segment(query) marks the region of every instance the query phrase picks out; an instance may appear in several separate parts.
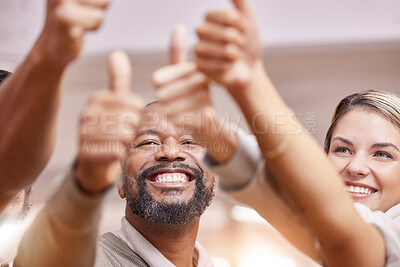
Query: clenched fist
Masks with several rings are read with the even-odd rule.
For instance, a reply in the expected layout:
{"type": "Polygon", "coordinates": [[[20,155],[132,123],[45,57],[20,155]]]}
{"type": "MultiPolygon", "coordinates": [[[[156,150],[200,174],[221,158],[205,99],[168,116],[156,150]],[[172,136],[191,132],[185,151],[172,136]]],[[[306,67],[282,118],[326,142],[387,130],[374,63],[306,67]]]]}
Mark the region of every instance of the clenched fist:
{"type": "Polygon", "coordinates": [[[111,0],[48,0],[47,5],[46,19],[45,24],[39,39],[36,45],[42,55],[47,59],[56,62],[59,66],[64,66],[73,60],[77,58],[82,48],[83,42],[83,38],[86,32],[98,29],[104,20],[105,12],[111,0]]]}
{"type": "Polygon", "coordinates": [[[188,55],[185,40],[185,28],[182,26],[176,26],[172,35],[170,47],[170,65],[164,67],[156,71],[153,75],[153,82],[156,88],[156,96],[166,111],[170,120],[187,130],[191,130],[191,133],[200,144],[207,149],[214,159],[220,162],[226,161],[231,155],[234,148],[232,145],[236,142],[236,133],[230,126],[228,121],[222,121],[218,115],[216,110],[212,102],[209,89],[209,78],[197,68],[196,63],[187,61],[188,55]],[[227,147],[227,149],[221,149],[221,147],[227,147]]]}
{"type": "Polygon", "coordinates": [[[236,7],[233,9],[216,11],[212,11],[208,13],[204,24],[197,29],[199,40],[195,47],[198,68],[218,83],[224,86],[229,90],[242,89],[246,87],[252,80],[252,76],[257,65],[261,60],[261,42],[256,21],[252,11],[245,0],[231,0],[236,7]]]}

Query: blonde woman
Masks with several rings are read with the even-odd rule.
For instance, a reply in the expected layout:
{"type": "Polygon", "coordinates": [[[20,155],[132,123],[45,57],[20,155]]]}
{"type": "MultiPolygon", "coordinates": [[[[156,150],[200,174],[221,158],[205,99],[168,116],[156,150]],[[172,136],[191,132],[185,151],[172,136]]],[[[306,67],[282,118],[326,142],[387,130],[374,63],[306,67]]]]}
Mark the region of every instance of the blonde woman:
{"type": "MultiPolygon", "coordinates": [[[[400,135],[400,98],[392,93],[376,90],[369,90],[363,92],[350,95],[341,100],[334,113],[332,122],[325,139],[325,150],[330,161],[340,176],[348,193],[355,203],[355,208],[364,220],[377,228],[382,236],[385,243],[385,250],[383,251],[378,242],[371,245],[381,249],[384,253],[385,265],[375,265],[379,266],[398,266],[400,262],[400,135]]],[[[252,175],[243,175],[242,182],[243,186],[231,191],[232,196],[241,195],[242,201],[256,208],[258,212],[268,220],[270,211],[266,210],[267,206],[260,203],[255,207],[254,203],[263,199],[251,197],[251,193],[258,184],[257,180],[265,178],[262,168],[258,170],[253,167],[252,175]]],[[[248,154],[257,155],[257,151],[246,150],[245,148],[253,147],[254,140],[250,137],[242,137],[240,147],[245,150],[231,160],[239,161],[248,154]]],[[[323,187],[319,188],[310,181],[309,185],[311,194],[324,194],[323,187]]],[[[322,197],[319,201],[325,203],[327,212],[332,212],[338,207],[326,201],[326,197],[322,197]]],[[[234,164],[230,163],[220,167],[223,176],[227,171],[234,172],[234,164]]],[[[334,259],[338,266],[344,266],[344,259],[334,259]]],[[[355,224],[349,226],[348,230],[357,232],[355,224]]],[[[255,160],[251,164],[247,164],[247,169],[257,165],[255,160]]],[[[327,266],[337,265],[325,259],[327,266]]],[[[306,242],[297,247],[304,251],[306,242]]],[[[342,214],[336,219],[346,221],[342,214]]],[[[374,258],[380,250],[375,250],[372,254],[374,258]]],[[[330,182],[324,176],[319,180],[330,182]]],[[[237,176],[244,174],[237,169],[237,176]]],[[[320,161],[315,160],[315,165],[320,161]]],[[[306,176],[302,181],[307,181],[306,176]]],[[[368,243],[374,242],[370,239],[368,243]]],[[[355,241],[350,239],[349,243],[355,241]]],[[[292,181],[294,185],[297,181],[292,181]]],[[[293,199],[289,200],[293,204],[293,199]]]]}
{"type": "MultiPolygon", "coordinates": [[[[329,131],[326,145],[329,161],[324,152],[298,121],[291,110],[280,97],[264,68],[259,47],[260,42],[254,17],[245,0],[233,1],[237,9],[222,13],[209,13],[204,26],[198,31],[200,40],[196,48],[198,67],[215,81],[225,86],[242,110],[254,133],[268,170],[277,183],[288,203],[310,228],[318,240],[322,261],[328,266],[400,266],[400,226],[396,223],[397,217],[396,210],[400,200],[400,99],[393,94],[377,91],[369,91],[347,97],[338,106],[331,129],[329,131]],[[366,205],[354,204],[345,189],[346,187],[353,199],[366,205]]],[[[255,209],[267,219],[269,211],[262,207],[267,205],[268,196],[261,196],[255,209]]],[[[248,199],[241,199],[254,207],[257,201],[248,193],[248,199]]],[[[239,145],[243,149],[247,145],[239,145]]],[[[298,248],[303,249],[301,243],[298,248]]]]}

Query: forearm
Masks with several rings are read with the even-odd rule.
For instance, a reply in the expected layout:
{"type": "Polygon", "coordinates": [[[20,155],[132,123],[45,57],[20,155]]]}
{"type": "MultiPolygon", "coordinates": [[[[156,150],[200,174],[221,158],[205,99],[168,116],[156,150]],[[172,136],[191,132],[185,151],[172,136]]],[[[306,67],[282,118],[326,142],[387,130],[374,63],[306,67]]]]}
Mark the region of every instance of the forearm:
{"type": "Polygon", "coordinates": [[[237,132],[237,126],[236,128],[227,121],[223,121],[215,114],[215,118],[203,132],[202,136],[198,138],[204,145],[207,149],[207,153],[219,164],[222,164],[230,160],[233,156],[237,148],[238,143],[237,132]]]}
{"type": "Polygon", "coordinates": [[[323,151],[315,141],[302,127],[292,112],[286,105],[277,92],[266,74],[261,62],[256,68],[252,82],[245,90],[231,91],[234,97],[241,108],[256,137],[269,169],[275,178],[279,180],[293,198],[301,215],[316,233],[320,239],[329,240],[334,243],[343,243],[343,237],[352,234],[350,226],[359,223],[363,223],[354,208],[351,199],[347,196],[342,184],[335,171],[329,163],[323,151]],[[283,151],[278,152],[277,148],[282,148],[283,143],[283,151]]]}
{"type": "Polygon", "coordinates": [[[291,243],[301,251],[319,263],[321,259],[316,245],[316,238],[296,211],[296,207],[291,206],[292,201],[289,201],[269,172],[265,170],[265,165],[259,148],[256,139],[238,128],[237,133],[238,140],[235,153],[225,164],[217,164],[211,166],[211,170],[219,175],[219,179],[220,187],[223,191],[236,200],[254,209],[267,221],[276,229],[291,243]]]}
{"type": "Polygon", "coordinates": [[[6,198],[11,197],[23,188],[32,183],[46,165],[52,153],[55,139],[56,120],[61,94],[61,84],[64,66],[60,66],[49,60],[42,53],[40,46],[36,45],[29,55],[15,72],[0,88],[0,159],[0,196],[6,198]]]}
{"type": "Polygon", "coordinates": [[[270,224],[295,247],[302,252],[315,261],[321,264],[321,256],[317,246],[317,239],[311,230],[304,221],[296,209],[291,206],[285,197],[281,195],[279,190],[265,180],[263,175],[258,174],[249,185],[240,190],[228,192],[230,196],[254,209],[270,224]]]}
{"type": "Polygon", "coordinates": [[[93,266],[95,257],[95,251],[97,234],[102,202],[104,198],[104,193],[92,195],[82,192],[73,179],[70,173],[54,196],[48,201],[46,207],[41,211],[25,234],[18,249],[18,253],[14,262],[14,266],[93,266]]]}

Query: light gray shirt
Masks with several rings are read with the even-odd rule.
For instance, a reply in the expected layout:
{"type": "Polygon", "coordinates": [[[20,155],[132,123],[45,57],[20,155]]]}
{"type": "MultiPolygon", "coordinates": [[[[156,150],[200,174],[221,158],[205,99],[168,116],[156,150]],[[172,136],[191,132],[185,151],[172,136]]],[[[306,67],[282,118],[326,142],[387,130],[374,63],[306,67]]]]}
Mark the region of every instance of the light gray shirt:
{"type": "MultiPolygon", "coordinates": [[[[146,261],[146,263],[153,267],[174,267],[175,265],[171,263],[168,259],[164,257],[162,253],[155,247],[142,235],[129,223],[124,216],[121,220],[121,229],[112,233],[121,239],[134,251],[141,256],[142,259],[146,261]]],[[[214,266],[211,258],[205,249],[196,241],[195,247],[194,258],[194,262],[197,262],[197,267],[210,267],[214,266]]]]}

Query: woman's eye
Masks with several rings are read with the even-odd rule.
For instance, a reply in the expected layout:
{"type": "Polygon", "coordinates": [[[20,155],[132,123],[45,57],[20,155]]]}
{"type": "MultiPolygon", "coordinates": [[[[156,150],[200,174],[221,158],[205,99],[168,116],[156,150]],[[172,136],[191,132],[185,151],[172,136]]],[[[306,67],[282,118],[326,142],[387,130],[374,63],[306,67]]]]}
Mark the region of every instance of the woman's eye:
{"type": "Polygon", "coordinates": [[[338,147],[334,149],[334,152],[337,153],[344,153],[349,154],[350,152],[347,148],[343,147],[338,147]]]}
{"type": "Polygon", "coordinates": [[[374,156],[382,158],[388,158],[392,159],[393,158],[391,154],[387,152],[383,151],[379,151],[375,152],[374,156]]]}

